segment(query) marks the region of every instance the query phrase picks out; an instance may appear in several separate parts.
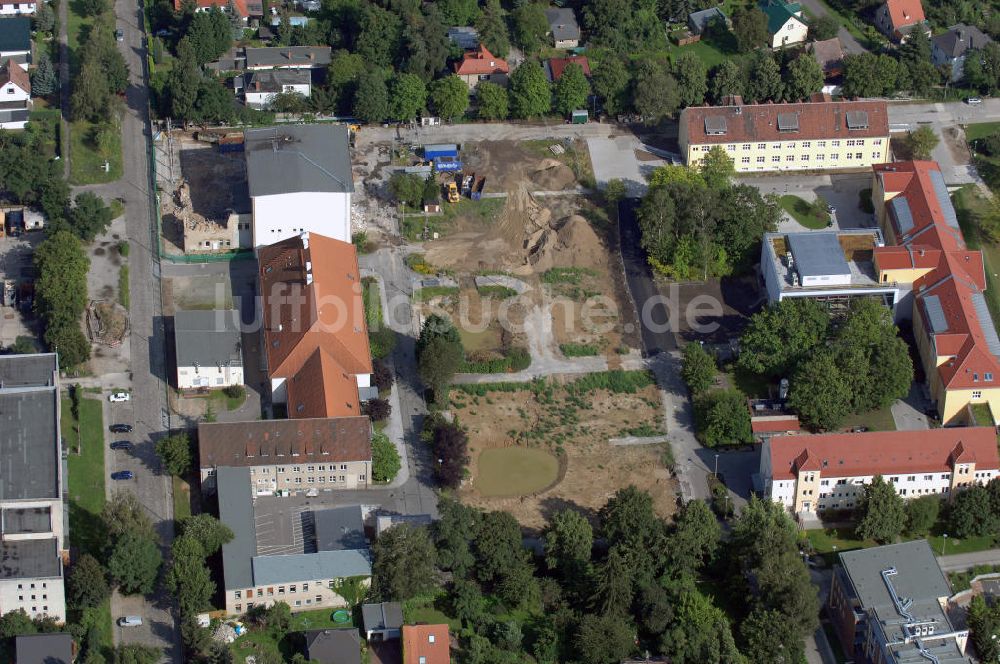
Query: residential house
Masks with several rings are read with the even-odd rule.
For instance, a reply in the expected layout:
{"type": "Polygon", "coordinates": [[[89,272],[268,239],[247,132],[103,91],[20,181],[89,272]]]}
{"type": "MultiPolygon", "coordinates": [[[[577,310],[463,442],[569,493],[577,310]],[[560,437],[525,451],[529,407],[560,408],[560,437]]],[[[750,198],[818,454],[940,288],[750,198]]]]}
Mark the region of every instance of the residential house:
{"type": "Polygon", "coordinates": [[[931,31],[925,17],[920,0],[888,0],[879,7],[875,15],[875,26],[891,40],[898,43],[904,43],[913,29],[920,29],[930,37],[931,31]]]}
{"type": "Polygon", "coordinates": [[[555,48],[560,49],[573,49],[579,47],[581,32],[574,13],[571,8],[559,7],[561,8],[546,8],[545,13],[549,26],[549,31],[552,37],[555,48]]]}
{"type": "Polygon", "coordinates": [[[206,65],[210,69],[217,72],[225,72],[249,70],[296,69],[325,69],[331,61],[331,48],[318,46],[282,46],[278,47],[233,47],[217,60],[206,65]]]}
{"type": "Polygon", "coordinates": [[[315,509],[306,498],[269,496],[254,496],[249,467],[224,467],[217,469],[217,486],[220,520],[232,530],[234,539],[222,546],[224,609],[228,615],[240,615],[258,606],[270,606],[279,601],[287,603],[293,612],[315,609],[344,607],[348,603],[337,591],[344,579],[361,577],[366,585],[371,575],[371,553],[365,536],[361,505],[315,509]]]}
{"type": "Polygon", "coordinates": [[[458,62],[453,64],[454,73],[465,82],[472,92],[480,81],[487,81],[506,86],[510,69],[506,61],[493,55],[484,45],[480,44],[476,50],[466,51],[458,62]]]}
{"type": "Polygon", "coordinates": [[[828,80],[841,76],[843,72],[843,67],[844,51],[838,36],[827,40],[813,42],[807,47],[823,71],[824,78],[828,80]]]}
{"type": "Polygon", "coordinates": [[[183,390],[212,388],[217,389],[244,384],[244,372],[240,313],[236,310],[221,310],[176,311],[173,317],[177,368],[177,388],[183,390]]]}
{"type": "Polygon", "coordinates": [[[59,368],[56,353],[0,356],[0,615],[21,609],[30,617],[50,616],[61,622],[66,618],[62,556],[68,547],[65,542],[67,514],[63,502],[65,484],[60,419],[59,368]]]}
{"type": "Polygon", "coordinates": [[[796,2],[786,2],[782,0],[763,0],[760,7],[767,17],[767,24],[769,39],[769,47],[774,48],[779,48],[805,42],[808,36],[808,26],[800,4],[796,2]]]}
{"type": "Polygon", "coordinates": [[[305,644],[306,656],[309,661],[321,664],[361,664],[361,644],[358,632],[353,629],[325,629],[305,632],[305,644]]]}
{"type": "Polygon", "coordinates": [[[964,77],[964,64],[968,51],[981,49],[992,42],[991,38],[983,33],[978,27],[959,24],[949,28],[947,32],[932,37],[932,62],[937,67],[951,66],[951,82],[958,82],[964,77]]]}
{"type": "Polygon", "coordinates": [[[31,99],[31,87],[29,73],[20,67],[13,58],[9,58],[0,68],[0,129],[23,129],[28,121],[32,104],[31,99]]]}
{"type": "Polygon", "coordinates": [[[363,628],[367,641],[371,642],[377,637],[382,640],[400,639],[404,620],[402,606],[399,602],[365,603],[362,607],[363,628]]]}
{"type": "Polygon", "coordinates": [[[718,145],[733,159],[736,173],[748,172],[865,169],[889,159],[889,129],[887,109],[884,102],[823,101],[789,104],[744,104],[738,96],[726,105],[713,107],[688,107],[680,114],[679,137],[681,151],[688,166],[696,166],[711,147],[718,145]]]}
{"type": "Polygon", "coordinates": [[[448,39],[454,44],[460,48],[466,50],[473,50],[478,48],[480,44],[478,32],[474,27],[468,26],[455,26],[449,28],[447,34],[448,39]]]}
{"type": "Polygon", "coordinates": [[[822,302],[833,312],[846,312],[852,300],[860,298],[877,300],[896,313],[897,320],[909,319],[911,304],[907,299],[904,307],[896,307],[910,289],[902,289],[896,281],[881,281],[873,260],[873,251],[885,244],[879,231],[870,229],[853,230],[820,232],[812,231],[765,234],[762,246],[760,264],[769,303],[776,303],[788,298],[808,298],[822,302]]]}
{"type": "Polygon", "coordinates": [[[75,648],[72,636],[67,633],[41,633],[43,634],[20,635],[15,637],[15,657],[17,664],[72,664],[74,660],[75,648]]]}
{"type": "Polygon", "coordinates": [[[829,510],[848,510],[856,507],[874,476],[879,475],[892,484],[899,495],[908,500],[928,495],[948,496],[969,486],[987,483],[1000,473],[996,434],[992,427],[947,427],[920,431],[899,431],[780,436],[765,440],[761,453],[760,472],[764,496],[781,504],[794,514],[812,514],[829,510]]]}
{"type": "Polygon", "coordinates": [[[252,219],[252,245],[257,249],[308,233],[315,233],[344,242],[351,242],[351,195],[354,190],[349,148],[348,128],[344,125],[313,124],[280,126],[246,130],[244,144],[252,219]]]}
{"type": "Polygon", "coordinates": [[[272,495],[276,493],[339,489],[364,489],[371,485],[371,422],[367,416],[329,418],[283,419],[199,424],[199,466],[202,486],[209,490],[215,487],[215,475],[220,467],[249,467],[254,495],[272,495]]]}
{"type": "Polygon", "coordinates": [[[245,74],[243,87],[245,102],[248,107],[262,109],[270,107],[276,95],[284,93],[297,93],[307,98],[311,96],[311,72],[307,69],[271,69],[269,70],[254,70],[245,74]]]}
{"type": "MultiPolygon", "coordinates": [[[[252,18],[259,18],[263,16],[263,4],[261,0],[195,0],[196,5],[195,12],[207,11],[213,8],[217,8],[225,12],[233,11],[237,15],[245,22],[252,18]]],[[[179,12],[183,9],[184,0],[175,0],[173,2],[175,11],[179,12]]]]}
{"type": "Polygon", "coordinates": [[[5,0],[0,3],[0,17],[7,16],[31,15],[35,13],[37,8],[35,0],[27,0],[23,1],[15,0],[5,0]]]}
{"type": "Polygon", "coordinates": [[[688,29],[692,34],[701,36],[713,23],[717,23],[726,28],[729,23],[726,16],[719,7],[712,7],[707,9],[690,13],[687,21],[688,29]]]}
{"type": "Polygon", "coordinates": [[[919,662],[933,662],[937,664],[967,664],[970,660],[965,654],[969,631],[953,625],[947,609],[951,587],[926,539],[839,553],[839,566],[834,570],[826,609],[848,659],[858,662],[878,662],[882,664],[915,664],[919,662]]]}
{"type": "Polygon", "coordinates": [[[372,364],[361,292],[361,284],[356,251],[353,245],[316,234],[303,234],[264,248],[259,253],[259,271],[265,357],[273,403],[286,405],[288,418],[305,418],[355,416],[360,414],[360,402],[370,397],[372,364]]]}
{"type": "Polygon", "coordinates": [[[11,58],[23,69],[27,71],[29,65],[32,61],[31,26],[31,18],[21,16],[12,18],[0,18],[0,62],[7,63],[11,58]]]}
{"type": "Polygon", "coordinates": [[[559,80],[568,65],[573,64],[580,66],[584,74],[587,78],[591,78],[591,71],[587,57],[580,55],[572,55],[567,57],[555,58],[551,58],[545,61],[545,71],[550,82],[555,82],[559,80]]]}
{"type": "Polygon", "coordinates": [[[982,252],[967,248],[940,167],[934,162],[911,162],[876,165],[873,169],[872,197],[881,230],[889,245],[875,250],[873,255],[880,282],[897,282],[907,291],[901,302],[910,313],[917,347],[920,354],[930,393],[944,425],[968,421],[969,407],[980,404],[989,407],[994,419],[1000,419],[1000,341],[985,300],[986,280],[982,252]]]}
{"type": "Polygon", "coordinates": [[[403,625],[402,630],[402,644],[403,664],[450,664],[450,640],[448,624],[430,625],[422,624],[420,625],[403,625]]]}

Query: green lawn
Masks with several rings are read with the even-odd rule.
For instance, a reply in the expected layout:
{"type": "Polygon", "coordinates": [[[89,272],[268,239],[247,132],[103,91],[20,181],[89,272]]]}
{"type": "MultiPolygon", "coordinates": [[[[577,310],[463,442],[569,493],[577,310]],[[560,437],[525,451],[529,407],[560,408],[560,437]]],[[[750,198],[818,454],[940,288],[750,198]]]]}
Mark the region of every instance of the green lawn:
{"type": "Polygon", "coordinates": [[[986,137],[1000,131],[1000,122],[988,122],[986,123],[979,123],[967,125],[965,129],[966,138],[969,142],[986,137]]]}
{"type": "Polygon", "coordinates": [[[807,228],[816,230],[828,227],[830,223],[830,215],[825,212],[818,214],[812,208],[811,204],[797,196],[791,195],[785,195],[780,197],[780,205],[787,212],[801,225],[807,228]]]}
{"type": "MultiPolygon", "coordinates": [[[[984,240],[979,231],[978,216],[987,212],[990,204],[984,199],[974,185],[969,185],[957,191],[953,196],[953,201],[960,226],[969,249],[979,249],[983,251],[987,286],[985,297],[995,325],[1000,326],[1000,278],[996,277],[1000,264],[1000,246],[984,240]]],[[[996,123],[999,128],[1000,123],[996,123]]]]}
{"type": "Polygon", "coordinates": [[[60,109],[53,108],[39,109],[36,104],[36,109],[31,112],[29,118],[29,130],[42,137],[42,151],[47,158],[51,159],[60,154],[59,140],[60,124],[60,109]]]}
{"type": "Polygon", "coordinates": [[[99,154],[95,141],[95,135],[98,125],[84,120],[70,122],[70,183],[76,185],[106,183],[120,179],[123,174],[121,136],[120,128],[115,126],[112,130],[113,137],[109,146],[108,159],[109,169],[106,173],[104,169],[105,158],[99,154]]]}
{"type": "Polygon", "coordinates": [[[192,515],[191,506],[191,500],[190,487],[187,481],[181,478],[174,476],[172,479],[172,488],[174,515],[175,521],[179,521],[192,515]]]}
{"type": "Polygon", "coordinates": [[[336,609],[320,609],[318,610],[293,613],[289,634],[278,643],[269,632],[254,630],[246,633],[238,638],[230,647],[236,662],[242,662],[248,656],[257,653],[266,652],[282,656],[286,662],[301,649],[303,639],[299,633],[316,629],[355,629],[353,622],[343,623],[334,623],[331,616],[336,609]]]}
{"type": "Polygon", "coordinates": [[[984,403],[976,403],[971,404],[972,412],[977,424],[981,426],[993,426],[994,422],[989,405],[984,403]]]}
{"type": "Polygon", "coordinates": [[[523,495],[543,489],[557,479],[559,466],[558,459],[553,455],[541,449],[521,447],[486,448],[480,454],[477,460],[477,474],[475,485],[478,492],[485,496],[494,497],[510,497],[523,495]]]}
{"type": "MultiPolygon", "coordinates": [[[[836,554],[845,551],[878,546],[874,540],[858,540],[854,535],[853,527],[830,529],[817,529],[805,531],[805,536],[813,548],[818,554],[822,554],[832,562],[836,554]]],[[[944,544],[945,539],[942,534],[918,538],[903,536],[903,540],[916,539],[927,539],[935,555],[942,555],[942,546],[945,555],[983,551],[995,547],[995,537],[991,535],[964,539],[957,539],[949,536],[944,544]]]]}
{"type": "Polygon", "coordinates": [[[445,297],[458,294],[459,290],[458,286],[431,286],[417,289],[413,293],[413,299],[417,302],[426,301],[438,297],[445,297]]]}
{"type": "Polygon", "coordinates": [[[458,633],[461,629],[461,623],[458,619],[450,617],[441,609],[447,605],[447,598],[443,593],[435,597],[417,597],[403,602],[403,608],[404,620],[406,624],[426,623],[431,624],[448,624],[453,633],[458,633]]]}
{"type": "Polygon", "coordinates": [[[484,198],[478,201],[463,197],[458,202],[452,203],[441,201],[441,214],[426,215],[418,211],[405,212],[401,222],[401,231],[405,238],[412,241],[420,240],[425,224],[433,240],[433,233],[444,234],[449,230],[457,217],[462,217],[473,222],[488,223],[494,222],[505,205],[506,199],[502,198],[484,198]]]}
{"type": "Polygon", "coordinates": [[[377,329],[382,326],[383,318],[383,314],[381,306],[380,288],[377,280],[371,277],[363,278],[363,300],[366,322],[370,329],[377,329]]]}
{"type": "Polygon", "coordinates": [[[851,428],[860,426],[864,426],[873,431],[896,431],[896,426],[891,411],[891,407],[884,407],[886,408],[871,411],[867,413],[849,415],[842,426],[846,428],[851,428]]]}
{"type": "Polygon", "coordinates": [[[99,516],[105,502],[104,429],[101,401],[85,397],[81,398],[80,409],[81,423],[72,417],[71,402],[68,396],[62,398],[61,411],[61,425],[68,452],[68,475],[70,536],[72,543],[83,551],[100,557],[105,543],[101,535],[99,516]],[[77,452],[82,446],[82,454],[77,452]]]}

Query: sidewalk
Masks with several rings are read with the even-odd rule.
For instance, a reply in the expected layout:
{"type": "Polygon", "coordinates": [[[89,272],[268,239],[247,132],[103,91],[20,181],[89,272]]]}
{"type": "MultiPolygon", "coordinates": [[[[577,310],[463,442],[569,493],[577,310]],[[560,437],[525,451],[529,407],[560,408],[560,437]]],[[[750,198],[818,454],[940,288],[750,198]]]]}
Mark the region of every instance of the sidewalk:
{"type": "Polygon", "coordinates": [[[1000,565],[1000,549],[992,549],[988,550],[970,553],[938,556],[937,559],[943,571],[947,572],[964,570],[979,565],[1000,565]]]}

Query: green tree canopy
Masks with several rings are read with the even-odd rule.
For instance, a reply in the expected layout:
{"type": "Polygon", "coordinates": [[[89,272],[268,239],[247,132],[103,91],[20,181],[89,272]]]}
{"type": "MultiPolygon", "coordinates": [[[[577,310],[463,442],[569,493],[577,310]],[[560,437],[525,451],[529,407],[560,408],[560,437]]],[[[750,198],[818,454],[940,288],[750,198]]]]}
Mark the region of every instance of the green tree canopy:
{"type": "Polygon", "coordinates": [[[788,64],[785,80],[785,91],[784,98],[789,101],[797,101],[806,99],[811,95],[820,91],[823,87],[824,79],[822,68],[811,53],[803,52],[788,64]]]}
{"type": "Polygon", "coordinates": [[[821,304],[809,298],[788,298],[768,307],[753,315],[740,341],[739,365],[752,373],[780,376],[787,373],[809,356],[828,335],[829,316],[821,304]]]}
{"type": "Polygon", "coordinates": [[[745,395],[734,389],[720,389],[703,393],[696,398],[694,404],[695,424],[699,440],[708,447],[750,443],[753,439],[745,395]]]}
{"type": "Polygon", "coordinates": [[[111,499],[106,502],[101,513],[101,521],[112,540],[118,539],[128,533],[146,535],[152,538],[154,534],[152,522],[133,492],[122,490],[113,492],[111,499]]]}
{"type": "Polygon", "coordinates": [[[509,100],[507,91],[499,85],[488,81],[484,81],[479,83],[476,89],[476,96],[478,104],[477,113],[480,118],[488,120],[505,120],[509,115],[509,100]]]}
{"type": "Polygon", "coordinates": [[[429,96],[435,113],[442,118],[451,120],[461,117],[467,110],[469,103],[469,93],[468,86],[457,75],[450,75],[432,82],[430,86],[429,96]]]}
{"type": "Polygon", "coordinates": [[[876,475],[871,482],[865,486],[864,493],[858,505],[859,518],[856,528],[856,535],[861,539],[873,539],[882,544],[893,543],[902,532],[906,524],[906,514],[903,498],[897,494],[892,484],[884,481],[881,475],[876,475]]]}
{"type": "Polygon", "coordinates": [[[359,77],[357,89],[354,101],[354,115],[366,123],[380,123],[389,116],[389,95],[384,73],[381,69],[371,67],[359,77]]]}
{"type": "Polygon", "coordinates": [[[791,380],[788,403],[797,413],[802,422],[813,429],[828,430],[835,429],[851,411],[851,387],[839,369],[836,358],[830,350],[820,350],[801,363],[795,371],[791,380]]]}
{"type": "Polygon", "coordinates": [[[956,492],[949,507],[947,517],[948,531],[955,537],[962,538],[975,537],[997,532],[1000,528],[1000,516],[992,508],[989,492],[985,487],[975,485],[956,492]]]}
{"type": "Polygon", "coordinates": [[[512,13],[512,20],[514,41],[522,50],[526,54],[534,54],[544,45],[549,29],[548,21],[545,15],[544,6],[538,3],[530,2],[517,7],[512,13]]]}
{"type": "Polygon", "coordinates": [[[409,599],[434,588],[436,577],[435,565],[436,559],[436,552],[427,528],[405,524],[399,524],[385,531],[377,538],[372,548],[373,558],[372,572],[375,589],[383,598],[398,601],[409,599]]]}
{"type": "Polygon", "coordinates": [[[683,353],[683,362],[681,376],[692,395],[696,395],[708,389],[713,383],[717,372],[715,358],[706,351],[701,343],[689,343],[684,346],[683,353]]]}
{"type": "Polygon", "coordinates": [[[633,104],[637,112],[643,116],[643,121],[648,124],[654,124],[666,117],[673,115],[680,103],[680,96],[676,81],[665,64],[657,60],[641,60],[635,70],[635,77],[633,85],[633,104]]]}
{"type": "Polygon", "coordinates": [[[76,609],[81,609],[98,606],[111,595],[111,591],[105,570],[95,557],[88,554],[83,554],[70,569],[67,586],[66,600],[69,606],[76,609]]]}
{"type": "Polygon", "coordinates": [[[481,43],[492,53],[498,57],[505,58],[510,50],[510,39],[506,22],[506,14],[499,0],[486,0],[483,5],[481,13],[475,27],[478,32],[481,43]]]}
{"type": "Polygon", "coordinates": [[[555,111],[567,117],[572,111],[586,107],[586,102],[590,92],[590,84],[585,75],[581,66],[575,63],[571,63],[565,67],[561,77],[556,83],[554,89],[555,111]]]}
{"type": "Polygon", "coordinates": [[[209,556],[220,550],[224,544],[232,541],[234,535],[231,529],[208,512],[183,518],[179,523],[179,537],[189,537],[200,543],[205,555],[209,556]]]}
{"type": "Polygon", "coordinates": [[[403,73],[397,73],[390,82],[389,96],[390,116],[397,120],[411,120],[417,116],[425,106],[427,98],[427,91],[423,80],[417,74],[403,73]]]}
{"type": "Polygon", "coordinates": [[[725,97],[736,95],[743,96],[747,85],[743,71],[737,62],[731,59],[726,59],[714,67],[710,79],[710,93],[712,100],[719,105],[725,97]]]}
{"type": "Polygon", "coordinates": [[[551,87],[541,67],[537,62],[531,61],[523,64],[515,70],[511,76],[510,83],[511,111],[514,117],[523,118],[530,118],[544,115],[550,112],[552,105],[552,92],[551,87]]]}
{"type": "Polygon", "coordinates": [[[627,622],[616,615],[600,615],[585,614],[580,620],[574,643],[578,659],[583,664],[605,664],[623,661],[635,650],[634,635],[627,622]]]}
{"type": "Polygon", "coordinates": [[[591,550],[593,545],[593,531],[587,519],[578,511],[567,509],[555,513],[550,520],[545,535],[545,558],[548,568],[558,571],[565,582],[576,583],[586,580],[590,573],[591,550]]]}
{"type": "Polygon", "coordinates": [[[913,159],[923,160],[927,160],[931,158],[931,153],[940,141],[938,137],[931,126],[927,125],[922,125],[915,130],[908,132],[906,140],[906,145],[910,152],[913,159]]]}
{"type": "Polygon", "coordinates": [[[378,482],[391,482],[396,476],[401,468],[401,460],[395,445],[389,439],[384,432],[379,431],[372,435],[372,479],[378,482]]]}
{"type": "Polygon", "coordinates": [[[523,547],[520,526],[514,517],[506,512],[487,512],[481,518],[476,534],[474,548],[476,560],[475,573],[480,582],[510,606],[517,607],[526,597],[526,591],[532,581],[533,572],[528,551],[523,547]]]}
{"type": "Polygon", "coordinates": [[[155,539],[147,534],[132,532],[127,532],[114,542],[108,561],[109,574],[123,594],[150,594],[154,590],[158,574],[162,561],[162,557],[155,539]]]}
{"type": "Polygon", "coordinates": [[[180,432],[161,438],[156,444],[156,451],[166,471],[172,475],[180,477],[186,474],[191,468],[193,461],[193,452],[190,436],[185,432],[180,432]]]}
{"type": "Polygon", "coordinates": [[[604,109],[610,116],[627,109],[629,103],[628,93],[631,80],[630,74],[623,61],[617,57],[608,57],[595,66],[593,70],[592,82],[595,93],[603,100],[604,109]]]}
{"type": "Polygon", "coordinates": [[[680,106],[696,106],[703,104],[707,90],[707,71],[703,60],[692,52],[682,51],[675,61],[673,67],[673,74],[678,86],[680,106]]]}
{"type": "Polygon", "coordinates": [[[905,504],[906,520],[906,532],[911,535],[920,536],[926,536],[937,522],[941,507],[941,498],[937,495],[927,495],[911,499],[905,504]]]}
{"type": "Polygon", "coordinates": [[[171,548],[171,560],[164,581],[167,588],[176,598],[181,615],[187,617],[192,617],[209,606],[216,587],[212,580],[205,561],[206,555],[201,543],[189,535],[175,539],[171,548]]]}
{"type": "Polygon", "coordinates": [[[738,49],[744,53],[749,52],[768,43],[767,17],[756,5],[748,8],[741,7],[734,11],[732,17],[732,31],[736,39],[738,49]]]}

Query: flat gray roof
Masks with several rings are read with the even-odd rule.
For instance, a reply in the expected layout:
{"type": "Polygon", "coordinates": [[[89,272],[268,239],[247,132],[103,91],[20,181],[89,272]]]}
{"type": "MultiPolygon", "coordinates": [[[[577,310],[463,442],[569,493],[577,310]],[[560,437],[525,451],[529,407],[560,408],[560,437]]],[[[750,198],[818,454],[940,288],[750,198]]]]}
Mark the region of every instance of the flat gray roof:
{"type": "Polygon", "coordinates": [[[253,579],[256,585],[262,585],[371,575],[371,555],[367,549],[351,550],[323,551],[313,553],[296,554],[273,556],[257,556],[252,559],[253,579]]]}
{"type": "Polygon", "coordinates": [[[348,140],[348,129],[345,125],[311,124],[250,129],[245,132],[245,149],[250,197],[303,192],[351,193],[354,189],[348,140]]]}
{"type": "Polygon", "coordinates": [[[58,467],[60,462],[61,444],[58,428],[59,396],[55,376],[58,369],[56,356],[52,354],[0,356],[0,500],[56,499],[60,496],[58,467]]]}
{"type": "Polygon", "coordinates": [[[838,275],[850,274],[851,270],[844,255],[844,251],[835,232],[811,232],[789,234],[786,239],[795,262],[795,268],[802,277],[811,276],[838,275]]]}
{"type": "Polygon", "coordinates": [[[367,540],[364,534],[364,527],[361,506],[355,505],[314,511],[316,545],[318,551],[326,551],[358,549],[367,547],[367,540]]]}
{"type": "Polygon", "coordinates": [[[260,67],[302,66],[317,67],[324,67],[330,64],[332,47],[308,46],[282,46],[280,47],[249,47],[245,49],[246,64],[247,68],[260,67]]]}
{"type": "Polygon", "coordinates": [[[54,537],[45,539],[7,540],[0,543],[0,578],[11,579],[52,578],[61,577],[62,569],[57,547],[57,539],[54,537]]]}
{"type": "Polygon", "coordinates": [[[15,644],[16,660],[17,664],[73,664],[73,640],[71,635],[67,633],[43,633],[45,634],[22,635],[16,637],[15,644]]]}
{"type": "Polygon", "coordinates": [[[33,508],[4,508],[0,514],[2,521],[2,534],[43,533],[52,532],[51,511],[49,507],[35,507],[33,508]]]}
{"type": "Polygon", "coordinates": [[[239,311],[234,310],[185,310],[174,313],[175,346],[178,367],[190,367],[197,366],[206,367],[227,366],[236,367],[243,366],[239,311]]]}
{"type": "Polygon", "coordinates": [[[220,520],[232,530],[234,535],[233,540],[223,546],[224,585],[227,590],[232,589],[248,588],[253,586],[253,574],[251,562],[257,551],[254,527],[253,500],[250,471],[248,467],[218,467],[216,480],[220,520]]]}

